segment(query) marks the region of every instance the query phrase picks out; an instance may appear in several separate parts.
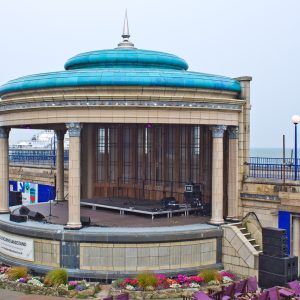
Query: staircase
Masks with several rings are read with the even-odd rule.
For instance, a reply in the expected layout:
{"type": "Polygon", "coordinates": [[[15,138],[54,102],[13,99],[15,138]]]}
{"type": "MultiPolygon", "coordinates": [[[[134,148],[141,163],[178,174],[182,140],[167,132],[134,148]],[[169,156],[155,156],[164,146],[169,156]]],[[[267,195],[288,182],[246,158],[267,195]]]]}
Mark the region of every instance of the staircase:
{"type": "Polygon", "coordinates": [[[258,257],[261,252],[260,246],[248,231],[247,227],[242,225],[244,223],[240,222],[238,223],[227,224],[222,226],[223,232],[222,247],[222,262],[224,266],[224,269],[230,270],[237,274],[241,276],[258,276],[258,257]]]}
{"type": "Polygon", "coordinates": [[[258,253],[262,253],[262,250],[260,249],[260,245],[257,244],[255,239],[253,237],[252,239],[251,233],[249,233],[246,227],[243,227],[243,225],[240,221],[239,223],[236,223],[233,225],[237,226],[237,227],[249,242],[255,249],[258,253]]]}

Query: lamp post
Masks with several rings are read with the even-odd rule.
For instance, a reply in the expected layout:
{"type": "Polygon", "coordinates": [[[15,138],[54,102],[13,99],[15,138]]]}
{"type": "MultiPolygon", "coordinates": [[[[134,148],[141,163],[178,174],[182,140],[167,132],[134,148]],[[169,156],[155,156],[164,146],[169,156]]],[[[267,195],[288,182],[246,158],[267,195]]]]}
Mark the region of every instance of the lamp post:
{"type": "Polygon", "coordinates": [[[294,163],[295,167],[294,168],[294,180],[297,180],[297,166],[298,168],[297,159],[297,126],[300,121],[300,116],[298,115],[293,115],[291,119],[295,126],[295,134],[294,155],[295,160],[294,163]]]}

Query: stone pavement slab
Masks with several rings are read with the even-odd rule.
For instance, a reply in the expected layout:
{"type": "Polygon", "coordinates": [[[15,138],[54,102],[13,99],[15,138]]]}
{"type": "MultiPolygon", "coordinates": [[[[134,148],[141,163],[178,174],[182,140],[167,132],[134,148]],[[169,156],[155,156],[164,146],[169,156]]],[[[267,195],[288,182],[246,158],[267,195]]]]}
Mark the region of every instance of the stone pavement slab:
{"type": "Polygon", "coordinates": [[[54,300],[73,299],[75,300],[75,298],[66,298],[60,297],[44,296],[40,295],[26,294],[9,290],[5,289],[0,289],[0,300],[54,300]]]}

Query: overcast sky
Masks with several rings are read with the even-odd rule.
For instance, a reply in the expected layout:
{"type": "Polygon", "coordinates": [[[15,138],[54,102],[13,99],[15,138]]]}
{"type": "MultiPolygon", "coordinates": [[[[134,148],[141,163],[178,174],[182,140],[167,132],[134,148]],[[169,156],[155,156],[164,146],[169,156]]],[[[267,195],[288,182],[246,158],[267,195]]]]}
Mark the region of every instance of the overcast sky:
{"type": "MultiPolygon", "coordinates": [[[[294,130],[290,119],[293,114],[300,114],[300,0],[188,0],[184,1],[168,0],[60,0],[0,0],[0,41],[0,84],[21,76],[43,72],[62,70],[67,59],[81,52],[103,49],[114,48],[120,40],[125,9],[127,7],[131,39],[137,48],[163,51],[178,55],[187,61],[191,70],[234,77],[249,75],[253,77],[251,88],[251,147],[281,147],[282,134],[286,134],[287,145],[292,147],[294,130]]],[[[25,134],[13,133],[13,141],[23,138],[25,134]]]]}

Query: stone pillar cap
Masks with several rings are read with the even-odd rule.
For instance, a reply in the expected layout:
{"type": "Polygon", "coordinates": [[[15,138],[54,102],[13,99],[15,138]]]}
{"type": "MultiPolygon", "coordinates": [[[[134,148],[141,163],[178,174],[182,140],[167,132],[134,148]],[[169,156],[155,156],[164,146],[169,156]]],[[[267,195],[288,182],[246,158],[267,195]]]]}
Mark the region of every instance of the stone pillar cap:
{"type": "Polygon", "coordinates": [[[240,77],[233,78],[236,80],[239,81],[252,81],[252,77],[250,76],[242,76],[240,77]]]}

